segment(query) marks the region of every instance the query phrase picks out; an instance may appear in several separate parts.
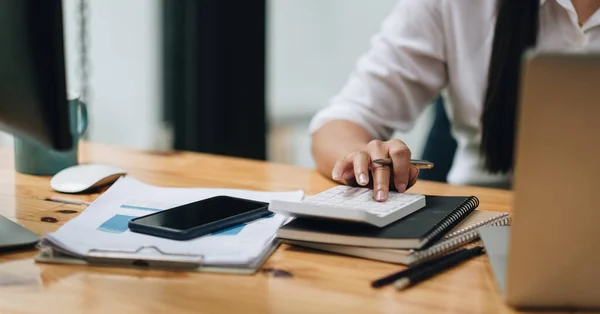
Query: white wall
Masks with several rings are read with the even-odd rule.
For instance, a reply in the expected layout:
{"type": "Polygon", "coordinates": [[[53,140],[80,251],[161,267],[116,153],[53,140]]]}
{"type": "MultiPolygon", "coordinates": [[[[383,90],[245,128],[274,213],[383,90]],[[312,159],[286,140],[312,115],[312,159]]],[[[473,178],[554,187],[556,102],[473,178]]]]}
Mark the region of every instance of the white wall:
{"type": "MultiPolygon", "coordinates": [[[[162,98],[161,63],[161,37],[160,0],[89,0],[89,23],[91,75],[90,83],[91,95],[89,100],[90,126],[88,134],[91,140],[140,148],[152,148],[159,145],[155,140],[159,127],[162,98]]],[[[68,75],[68,86],[70,91],[79,92],[78,40],[79,28],[77,21],[78,0],[64,0],[65,40],[68,75]]]]}
{"type": "Polygon", "coordinates": [[[381,22],[398,0],[379,0],[375,1],[353,0],[271,0],[267,2],[269,7],[268,33],[269,53],[269,112],[276,118],[311,113],[326,104],[333,94],[340,90],[354,66],[357,58],[369,48],[369,39],[379,28],[381,22]]]}

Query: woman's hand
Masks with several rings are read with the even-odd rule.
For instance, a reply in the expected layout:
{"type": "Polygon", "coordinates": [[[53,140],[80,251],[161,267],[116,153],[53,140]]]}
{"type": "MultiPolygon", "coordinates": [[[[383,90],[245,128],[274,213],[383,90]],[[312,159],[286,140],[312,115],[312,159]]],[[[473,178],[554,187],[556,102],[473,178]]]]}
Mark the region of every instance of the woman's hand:
{"type": "Polygon", "coordinates": [[[367,186],[373,188],[375,201],[386,201],[390,189],[403,193],[409,188],[416,183],[419,171],[416,167],[411,165],[411,151],[403,141],[396,139],[383,142],[384,141],[374,140],[368,143],[364,149],[352,152],[342,159],[337,161],[332,172],[333,179],[347,185],[356,186],[367,186]],[[393,162],[393,167],[376,164],[371,161],[385,158],[391,158],[393,162]]]}

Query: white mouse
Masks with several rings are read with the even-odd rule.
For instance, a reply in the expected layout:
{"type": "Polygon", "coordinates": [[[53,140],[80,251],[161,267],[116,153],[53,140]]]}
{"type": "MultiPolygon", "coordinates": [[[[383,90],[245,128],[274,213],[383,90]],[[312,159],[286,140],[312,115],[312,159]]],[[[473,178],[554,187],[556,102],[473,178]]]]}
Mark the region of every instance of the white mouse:
{"type": "Polygon", "coordinates": [[[106,165],[96,164],[81,164],[64,169],[53,176],[50,182],[51,187],[58,192],[67,193],[79,193],[95,187],[97,187],[114,182],[120,177],[126,174],[126,171],[122,169],[106,165]]]}

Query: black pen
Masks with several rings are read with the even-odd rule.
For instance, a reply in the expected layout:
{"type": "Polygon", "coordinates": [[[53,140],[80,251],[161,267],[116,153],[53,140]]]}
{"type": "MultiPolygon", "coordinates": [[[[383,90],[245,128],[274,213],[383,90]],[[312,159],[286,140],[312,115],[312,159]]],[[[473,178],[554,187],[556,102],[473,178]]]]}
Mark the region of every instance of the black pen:
{"type": "Polygon", "coordinates": [[[484,252],[484,248],[481,246],[477,247],[453,254],[444,258],[436,264],[421,269],[395,281],[394,285],[397,290],[402,290],[419,283],[439,273],[456,265],[473,257],[480,255],[484,252]]]}
{"type": "MultiPolygon", "coordinates": [[[[419,169],[430,169],[434,167],[434,163],[429,161],[423,160],[421,160],[411,159],[411,165],[412,165],[419,169]]],[[[385,158],[381,159],[377,159],[373,160],[373,164],[374,163],[385,166],[392,167],[393,165],[392,159],[388,158],[385,158]]]]}
{"type": "Polygon", "coordinates": [[[403,278],[430,266],[434,265],[444,259],[467,250],[463,248],[449,253],[445,255],[429,260],[427,260],[398,272],[391,274],[376,280],[371,283],[372,288],[378,288],[395,282],[399,279],[403,278]]]}

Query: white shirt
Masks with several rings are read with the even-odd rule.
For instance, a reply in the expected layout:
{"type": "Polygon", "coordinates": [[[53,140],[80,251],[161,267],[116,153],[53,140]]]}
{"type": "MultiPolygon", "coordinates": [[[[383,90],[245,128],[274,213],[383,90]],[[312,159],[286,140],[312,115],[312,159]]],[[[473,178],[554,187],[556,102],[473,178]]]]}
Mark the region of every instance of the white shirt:
{"type": "MultiPolygon", "coordinates": [[[[452,133],[458,144],[452,168],[448,176],[448,182],[454,184],[500,186],[508,184],[512,174],[493,175],[484,170],[484,160],[480,153],[481,126],[480,119],[482,113],[495,21],[495,0],[401,0],[383,23],[380,32],[373,37],[370,50],[358,60],[356,68],[340,93],[333,98],[331,103],[316,114],[310,124],[310,131],[314,132],[328,121],[339,119],[352,121],[362,126],[371,133],[374,138],[387,139],[393,135],[394,130],[409,131],[417,118],[428,104],[444,90],[446,107],[452,126],[452,133]]],[[[541,0],[540,15],[540,26],[537,49],[546,50],[583,49],[600,49],[600,9],[580,28],[576,12],[570,0],[541,0]]]]}

